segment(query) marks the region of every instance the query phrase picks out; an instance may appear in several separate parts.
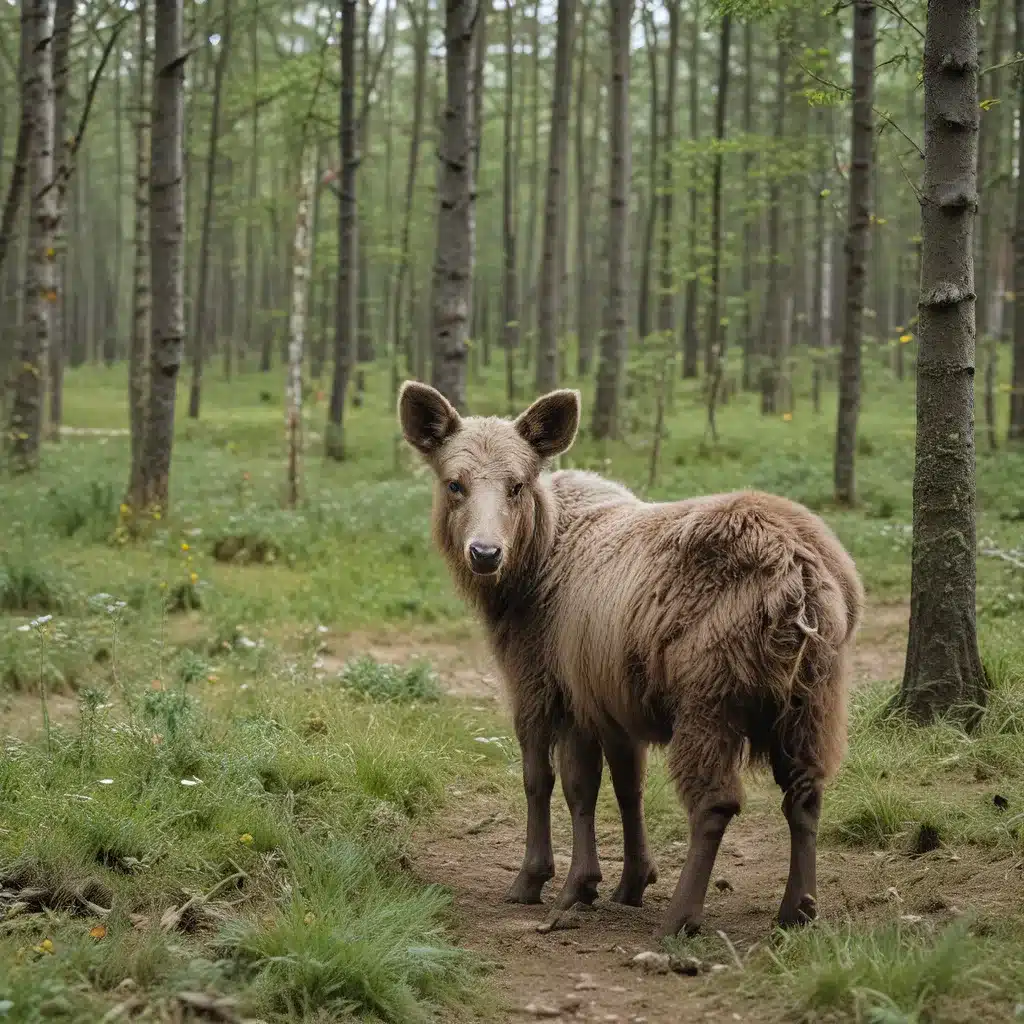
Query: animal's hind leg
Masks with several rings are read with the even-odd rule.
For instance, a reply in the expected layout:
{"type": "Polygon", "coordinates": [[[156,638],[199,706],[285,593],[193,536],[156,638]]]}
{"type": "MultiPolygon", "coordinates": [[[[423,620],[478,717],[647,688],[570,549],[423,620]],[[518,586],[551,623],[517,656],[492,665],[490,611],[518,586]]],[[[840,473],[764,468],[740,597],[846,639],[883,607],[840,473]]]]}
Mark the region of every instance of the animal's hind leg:
{"type": "Polygon", "coordinates": [[[777,722],[771,739],[770,754],[774,778],[784,793],[782,809],[789,826],[791,842],[789,875],[779,913],[779,924],[785,927],[806,923],[816,917],[816,841],[824,783],[838,767],[845,744],[845,677],[848,671],[848,651],[841,651],[829,674],[807,696],[795,698],[777,722]]]}
{"type": "Polygon", "coordinates": [[[738,771],[743,742],[742,736],[729,730],[724,715],[700,709],[698,713],[680,712],[669,749],[669,770],[677,785],[689,815],[690,843],[685,863],[660,931],[661,936],[676,935],[681,929],[691,935],[699,930],[703,920],[706,892],[725,830],[734,815],[739,812],[742,802],[742,788],[738,771]]]}
{"type": "Polygon", "coordinates": [[[569,872],[564,885],[554,904],[555,911],[567,909],[577,903],[592,904],[598,896],[597,886],[602,878],[596,843],[595,815],[603,768],[602,749],[597,736],[573,723],[566,726],[559,739],[557,754],[564,795],[571,814],[573,836],[572,857],[569,872]]]}
{"type": "Polygon", "coordinates": [[[632,742],[625,734],[608,732],[602,736],[602,743],[609,766],[621,817],[623,834],[623,867],[620,882],[611,899],[615,902],[641,907],[645,889],[658,879],[657,867],[649,851],[644,816],[644,787],[646,775],[646,747],[632,742]]]}

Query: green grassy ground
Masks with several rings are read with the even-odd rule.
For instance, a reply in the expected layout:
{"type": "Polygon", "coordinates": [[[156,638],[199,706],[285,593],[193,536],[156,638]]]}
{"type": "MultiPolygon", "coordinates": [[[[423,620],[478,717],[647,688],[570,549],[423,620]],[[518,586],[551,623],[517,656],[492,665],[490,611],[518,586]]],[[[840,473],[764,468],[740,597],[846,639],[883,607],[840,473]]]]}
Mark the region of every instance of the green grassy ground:
{"type": "MultiPolygon", "coordinates": [[[[491,707],[441,695],[429,664],[400,670],[363,660],[342,674],[324,669],[324,656],[370,635],[417,643],[462,643],[475,632],[428,541],[429,480],[398,443],[386,376],[370,373],[364,405],[349,415],[349,461],[327,465],[310,439],[302,508],[284,511],[283,417],[278,378],[255,375],[208,383],[202,423],[178,422],[171,514],[147,539],[132,542],[115,531],[127,465],[126,436],[74,435],[46,449],[38,478],[0,481],[5,537],[0,563],[0,692],[8,736],[0,768],[0,1018],[20,1021],[100,1019],[117,1007],[163,1021],[217,998],[225,1020],[485,1018],[488,965],[478,951],[458,949],[448,891],[420,883],[409,870],[411,831],[444,822],[452,789],[495,795],[520,814],[516,754],[506,721],[491,707]],[[244,539],[260,564],[218,561],[244,539]]],[[[983,654],[995,687],[990,713],[971,738],[947,726],[915,731],[885,718],[892,679],[856,696],[850,757],[828,800],[822,842],[827,849],[921,855],[937,848],[1007,861],[1008,878],[1020,876],[1024,794],[1024,577],[1013,563],[989,553],[979,558],[979,623],[983,654]]],[[[653,499],[750,486],[782,493],[823,511],[857,560],[873,602],[906,601],[909,585],[913,393],[870,358],[858,458],[861,505],[852,512],[830,508],[833,396],[818,417],[801,387],[791,419],[759,417],[752,397],[740,396],[720,411],[718,445],[707,442],[698,392],[677,387],[653,499]]],[[[853,917],[753,951],[746,962],[745,996],[783,1016],[880,1022],[958,1019],[951,1012],[1004,1018],[1024,996],[1023,922],[1013,915],[978,922],[965,920],[928,931],[906,922],[853,917]]],[[[1024,547],[1024,453],[979,453],[979,538],[987,551],[1009,553],[1024,547]]],[[[626,404],[627,439],[602,446],[583,436],[563,464],[598,469],[646,493],[653,412],[647,389],[626,404]]],[[[66,423],[110,432],[126,426],[124,372],[117,368],[77,370],[68,377],[66,423]]],[[[685,836],[683,817],[656,761],[648,790],[652,833],[659,843],[685,836]]],[[[469,389],[473,411],[505,413],[498,369],[469,389]]],[[[323,403],[308,412],[308,430],[322,433],[323,403]]],[[[602,795],[603,821],[616,820],[608,793],[602,795]]],[[[778,799],[754,786],[752,805],[778,799]]]]}

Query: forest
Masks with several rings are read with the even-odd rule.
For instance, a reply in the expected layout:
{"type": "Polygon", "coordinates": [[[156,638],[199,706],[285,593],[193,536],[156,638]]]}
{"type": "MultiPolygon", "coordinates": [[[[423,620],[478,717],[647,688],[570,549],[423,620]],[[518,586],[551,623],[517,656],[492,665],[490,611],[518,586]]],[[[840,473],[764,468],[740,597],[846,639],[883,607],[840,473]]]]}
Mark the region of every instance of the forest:
{"type": "Polygon", "coordinates": [[[1021,1020],[1024,1007],[1024,0],[338,0],[7,0],[0,9],[0,1020],[23,1022],[565,1021],[661,1024],[683,1020],[918,1024],[1021,1020]],[[547,468],[592,471],[655,503],[755,489],[798,502],[824,520],[854,560],[867,596],[850,663],[848,752],[823,797],[817,833],[817,919],[803,928],[777,927],[792,839],[772,770],[746,772],[744,806],[722,838],[699,933],[657,938],[657,929],[694,844],[668,752],[652,747],[642,797],[656,875],[638,907],[610,899],[631,852],[618,786],[606,772],[592,819],[603,873],[595,901],[557,907],[557,888],[575,868],[578,828],[569,785],[551,798],[554,873],[540,906],[508,901],[536,799],[507,681],[431,534],[431,507],[446,497],[396,413],[404,381],[432,384],[456,417],[514,417],[556,388],[580,392],[576,439],[547,468]]]}

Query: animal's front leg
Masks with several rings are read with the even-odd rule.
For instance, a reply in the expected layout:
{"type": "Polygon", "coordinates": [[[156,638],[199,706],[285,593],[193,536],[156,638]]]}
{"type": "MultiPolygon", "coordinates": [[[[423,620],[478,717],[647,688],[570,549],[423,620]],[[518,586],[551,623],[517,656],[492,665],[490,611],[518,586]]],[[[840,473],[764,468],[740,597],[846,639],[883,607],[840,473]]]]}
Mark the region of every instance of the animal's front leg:
{"type": "Polygon", "coordinates": [[[550,814],[551,796],[554,784],[554,773],[551,762],[552,733],[550,727],[534,719],[517,716],[516,729],[522,756],[524,785],[527,801],[526,849],[521,869],[506,897],[507,901],[515,903],[540,904],[543,887],[554,875],[554,863],[551,839],[550,814]]]}
{"type": "Polygon", "coordinates": [[[597,886],[602,878],[597,851],[595,823],[596,805],[601,782],[603,764],[602,749],[597,736],[571,722],[560,735],[558,747],[558,766],[564,793],[571,815],[573,835],[572,857],[568,876],[554,906],[555,911],[567,909],[577,903],[592,904],[598,896],[597,886]]]}
{"type": "Polygon", "coordinates": [[[659,878],[657,868],[649,850],[644,817],[644,789],[646,774],[646,747],[634,742],[623,733],[610,731],[601,738],[608,762],[622,821],[623,839],[623,869],[619,884],[611,900],[627,905],[641,906],[645,889],[659,878]]]}

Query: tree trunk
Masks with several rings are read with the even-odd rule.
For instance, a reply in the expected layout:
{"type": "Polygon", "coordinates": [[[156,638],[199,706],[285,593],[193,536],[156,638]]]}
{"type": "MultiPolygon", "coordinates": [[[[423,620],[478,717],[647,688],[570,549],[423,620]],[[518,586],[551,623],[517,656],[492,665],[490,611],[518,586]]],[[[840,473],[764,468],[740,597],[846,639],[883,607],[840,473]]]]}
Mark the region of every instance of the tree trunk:
{"type": "Polygon", "coordinates": [[[341,461],[345,454],[343,419],[347,391],[355,350],[357,286],[356,278],[358,257],[356,231],[357,215],[356,188],[355,53],[357,0],[342,0],[340,112],[341,190],[339,201],[337,294],[335,317],[334,370],[325,439],[325,453],[330,458],[341,461]]]}
{"type": "Polygon", "coordinates": [[[898,702],[914,721],[925,722],[943,714],[956,714],[971,721],[987,701],[987,684],[976,641],[976,551],[974,419],[974,307],[973,224],[977,207],[978,69],[977,6],[960,0],[929,0],[924,56],[925,152],[922,210],[922,264],[917,379],[917,428],[915,457],[911,609],[906,665],[898,702]]]}
{"type": "MultiPolygon", "coordinates": [[[[260,140],[259,113],[260,64],[259,59],[259,0],[252,0],[250,38],[253,84],[249,170],[248,205],[245,224],[245,257],[246,261],[245,280],[245,346],[251,345],[256,338],[257,288],[257,235],[261,217],[259,200],[260,140]]],[[[264,349],[261,353],[260,370],[266,372],[269,368],[270,352],[264,349]]]]}
{"type": "Polygon", "coordinates": [[[629,207],[631,170],[629,96],[632,0],[610,0],[609,34],[610,70],[609,108],[610,169],[609,184],[608,245],[609,282],[592,425],[593,436],[598,439],[616,436],[620,386],[628,341],[629,233],[629,207]]]}
{"type": "Polygon", "coordinates": [[[591,9],[589,3],[584,6],[583,29],[584,53],[581,58],[577,102],[576,135],[577,223],[577,329],[578,339],[577,372],[581,378],[590,374],[594,348],[594,302],[590,292],[592,263],[589,248],[590,229],[589,220],[597,169],[601,129],[602,90],[599,79],[595,81],[595,97],[591,114],[592,133],[588,150],[585,135],[585,94],[588,69],[585,51],[591,9]]]}
{"type": "MultiPolygon", "coordinates": [[[[699,258],[697,250],[698,228],[698,192],[695,184],[690,184],[689,197],[688,275],[686,285],[683,336],[683,358],[682,373],[684,378],[696,378],[698,371],[699,339],[697,326],[699,293],[699,258]]],[[[699,102],[700,0],[694,0],[693,7],[694,18],[689,73],[689,109],[691,142],[696,143],[699,136],[699,102]]]]}
{"type": "Polygon", "coordinates": [[[53,75],[53,29],[50,3],[46,0],[23,0],[21,16],[25,65],[23,98],[30,126],[27,153],[27,183],[29,202],[28,250],[24,285],[26,322],[21,334],[13,375],[8,445],[11,469],[15,472],[33,471],[38,468],[44,413],[44,405],[52,313],[57,299],[55,272],[54,232],[56,217],[56,196],[54,187],[53,133],[54,115],[53,75]]]}
{"type": "MultiPolygon", "coordinates": [[[[755,304],[753,277],[756,229],[754,220],[761,215],[753,213],[749,208],[744,211],[741,286],[743,305],[743,347],[741,377],[741,387],[747,392],[753,388],[753,367],[756,337],[754,308],[755,304]]],[[[745,139],[743,159],[743,174],[744,186],[749,202],[758,193],[752,173],[755,156],[753,147],[755,79],[753,49],[753,26],[751,18],[744,22],[744,59],[743,131],[745,139]]]]}
{"type": "MultiPolygon", "coordinates": [[[[769,259],[764,332],[765,343],[760,346],[761,411],[763,415],[774,415],[777,410],[778,396],[781,380],[781,368],[784,296],[782,292],[782,277],[780,265],[781,233],[781,183],[777,172],[772,177],[769,189],[768,234],[769,259]]],[[[786,39],[780,37],[777,43],[777,83],[776,88],[775,139],[780,153],[784,144],[785,126],[786,75],[788,60],[786,39]]]]}
{"type": "Polygon", "coordinates": [[[129,397],[131,468],[127,504],[132,505],[136,496],[142,495],[144,490],[142,464],[149,386],[150,286],[149,277],[149,190],[150,126],[148,69],[150,62],[148,0],[141,0],[138,6],[139,36],[137,58],[136,100],[137,104],[132,327],[129,364],[129,397]]]}
{"type": "Polygon", "coordinates": [[[478,9],[477,0],[448,0],[445,22],[447,92],[440,149],[439,204],[432,302],[432,383],[458,410],[466,409],[466,376],[468,320],[472,304],[472,280],[475,244],[475,195],[470,157],[473,137],[472,110],[474,27],[478,9]]]}
{"type": "Polygon", "coordinates": [[[18,137],[0,224],[0,270],[2,270],[11,242],[14,237],[23,198],[28,170],[28,150],[31,133],[31,125],[30,110],[25,101],[24,88],[29,58],[26,52],[28,38],[23,30],[19,44],[20,56],[18,72],[20,109],[18,137]]]}
{"type": "Polygon", "coordinates": [[[535,0],[531,20],[531,114],[530,118],[531,136],[530,177],[528,185],[528,208],[523,270],[520,279],[525,282],[525,293],[522,297],[521,317],[526,341],[524,348],[525,358],[529,359],[534,334],[536,293],[532,284],[535,280],[536,237],[539,199],[540,159],[539,129],[541,104],[540,95],[540,0],[535,0]]]}
{"type": "Polygon", "coordinates": [[[286,426],[288,435],[287,496],[288,507],[295,508],[299,502],[302,446],[302,412],[303,404],[302,381],[303,357],[308,316],[309,284],[312,250],[310,207],[316,168],[314,157],[300,155],[301,178],[298,198],[293,253],[293,272],[289,327],[289,351],[286,396],[286,426]]]}
{"type": "Polygon", "coordinates": [[[715,136],[719,144],[714,156],[712,176],[711,259],[711,293],[709,299],[706,351],[707,399],[708,403],[708,424],[713,439],[717,440],[716,411],[721,382],[726,339],[724,335],[720,338],[722,219],[722,190],[723,156],[721,144],[725,137],[730,52],[731,16],[727,14],[721,18],[718,87],[716,99],[715,136]]]}
{"type": "Polygon", "coordinates": [[[537,283],[538,303],[538,333],[535,389],[538,395],[554,390],[558,383],[558,313],[562,302],[561,285],[561,269],[564,259],[566,179],[576,0],[558,0],[554,87],[552,97],[546,195],[543,228],[543,247],[537,283]]]}
{"type": "Polygon", "coordinates": [[[856,499],[855,472],[856,435],[860,402],[862,333],[867,261],[871,235],[871,192],[873,148],[873,112],[876,17],[874,0],[857,0],[854,9],[852,136],[852,152],[849,182],[849,207],[846,255],[845,319],[840,360],[839,391],[834,472],[835,500],[841,504],[852,505],[856,499]]]}
{"type": "MultiPolygon", "coordinates": [[[[396,397],[398,387],[397,354],[402,343],[402,328],[404,284],[409,271],[412,218],[423,128],[429,39],[429,4],[417,13],[414,2],[410,2],[408,8],[414,39],[414,86],[410,144],[407,171],[399,259],[395,274],[391,304],[392,320],[391,346],[394,362],[392,389],[396,397]]],[[[412,373],[413,360],[411,351],[406,354],[408,367],[412,373]]]]}
{"type": "Polygon", "coordinates": [[[645,5],[642,10],[645,47],[648,53],[650,86],[648,145],[648,177],[649,197],[644,226],[641,262],[638,285],[637,314],[637,330],[640,339],[646,339],[651,330],[650,299],[650,281],[658,210],[659,144],[658,36],[656,23],[650,8],[645,5]]]}
{"type": "Polygon", "coordinates": [[[817,192],[815,199],[813,261],[813,293],[811,305],[810,338],[812,365],[812,401],[814,413],[820,413],[821,377],[825,323],[824,309],[826,249],[826,205],[830,155],[826,141],[825,124],[826,120],[824,108],[819,107],[816,111],[816,145],[818,161],[817,192]]]}
{"type": "Polygon", "coordinates": [[[54,97],[54,155],[57,180],[55,209],[54,248],[57,255],[53,271],[57,298],[51,307],[50,360],[50,411],[49,434],[51,440],[59,441],[63,414],[63,380],[67,349],[66,327],[64,313],[67,276],[67,229],[66,224],[67,202],[67,188],[73,154],[68,138],[68,122],[71,38],[75,8],[74,0],[57,0],[54,27],[53,49],[54,97]]]}
{"type": "MultiPolygon", "coordinates": [[[[1020,131],[1018,141],[1018,165],[1015,227],[1013,237],[1013,288],[1014,292],[1013,349],[1008,439],[1018,444],[1024,444],[1024,131],[1020,131]]],[[[1017,52],[1024,52],[1024,1],[1015,0],[1015,47],[1017,52]]],[[[1017,99],[1020,124],[1024,125],[1024,75],[1019,75],[1017,83],[1017,99]]]]}
{"type": "Polygon", "coordinates": [[[668,0],[669,42],[667,59],[663,133],[661,152],[661,220],[658,327],[667,351],[675,351],[675,318],[676,296],[674,258],[674,187],[675,111],[680,21],[679,0],[668,0]]]}
{"type": "MultiPolygon", "coordinates": [[[[519,343],[519,305],[516,242],[516,205],[515,201],[518,167],[514,166],[513,137],[513,108],[515,92],[514,60],[515,48],[514,32],[515,12],[513,0],[506,0],[505,13],[505,85],[504,96],[502,214],[503,281],[502,293],[503,333],[506,367],[506,394],[510,414],[516,400],[515,360],[514,355],[519,343]]],[[[586,41],[586,22],[584,22],[584,56],[586,41]]],[[[582,108],[578,108],[577,117],[582,121],[582,108]]],[[[585,67],[581,67],[581,75],[585,74],[585,67]]]]}
{"type": "Polygon", "coordinates": [[[150,356],[150,392],[142,470],[143,487],[131,506],[155,516],[164,514],[168,506],[176,392],[184,341],[184,205],[183,182],[184,160],[184,66],[186,55],[182,51],[182,0],[162,0],[154,5],[155,17],[150,184],[150,245],[152,334],[150,356]]]}
{"type": "Polygon", "coordinates": [[[197,293],[192,330],[192,374],[189,407],[189,418],[198,419],[200,412],[203,364],[209,337],[208,310],[209,272],[218,153],[223,85],[231,48],[231,0],[223,0],[222,31],[219,50],[214,68],[211,120],[206,166],[205,192],[201,228],[197,293]]]}

